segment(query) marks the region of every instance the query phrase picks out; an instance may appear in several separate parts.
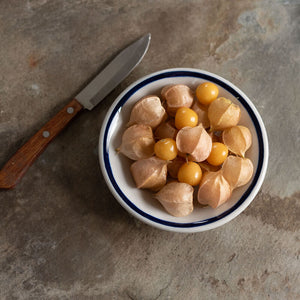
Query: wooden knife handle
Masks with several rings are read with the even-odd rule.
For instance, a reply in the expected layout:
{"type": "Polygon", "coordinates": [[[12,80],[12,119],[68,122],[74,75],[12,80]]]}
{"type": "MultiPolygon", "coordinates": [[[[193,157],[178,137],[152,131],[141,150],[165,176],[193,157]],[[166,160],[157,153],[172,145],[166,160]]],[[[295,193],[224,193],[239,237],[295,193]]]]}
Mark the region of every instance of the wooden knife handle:
{"type": "Polygon", "coordinates": [[[23,176],[31,165],[44,150],[47,146],[66,126],[84,107],[75,99],[74,99],[60,111],[32,137],[18,150],[4,166],[0,172],[0,189],[10,189],[14,187],[23,176]]]}

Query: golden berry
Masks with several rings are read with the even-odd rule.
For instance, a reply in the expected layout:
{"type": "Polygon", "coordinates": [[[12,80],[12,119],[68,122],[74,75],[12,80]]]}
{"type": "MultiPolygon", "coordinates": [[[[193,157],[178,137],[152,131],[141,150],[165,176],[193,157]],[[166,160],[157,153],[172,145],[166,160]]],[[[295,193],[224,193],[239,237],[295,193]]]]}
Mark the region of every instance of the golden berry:
{"type": "Polygon", "coordinates": [[[158,141],[154,146],[154,151],[156,156],[161,159],[166,160],[172,160],[176,158],[177,154],[177,148],[175,140],[174,140],[170,138],[166,138],[158,141]]]}
{"type": "Polygon", "coordinates": [[[213,142],[215,143],[212,143],[212,149],[210,154],[207,160],[208,163],[214,166],[218,166],[222,164],[224,162],[228,155],[228,150],[227,146],[222,143],[217,142],[213,142]]]}
{"type": "Polygon", "coordinates": [[[198,123],[198,117],[197,113],[193,110],[189,108],[185,107],[181,107],[176,111],[175,120],[175,127],[180,130],[181,128],[186,127],[195,127],[198,123]]]}
{"type": "Polygon", "coordinates": [[[219,92],[218,88],[214,83],[208,82],[204,82],[197,87],[196,91],[196,95],[198,99],[198,101],[202,104],[207,105],[209,104],[216,99],[217,99],[219,92]]]}
{"type": "Polygon", "coordinates": [[[200,183],[202,176],[202,171],[200,167],[197,163],[193,162],[186,162],[179,168],[178,175],[178,180],[179,182],[183,182],[191,185],[194,186],[198,185],[200,183]]]}

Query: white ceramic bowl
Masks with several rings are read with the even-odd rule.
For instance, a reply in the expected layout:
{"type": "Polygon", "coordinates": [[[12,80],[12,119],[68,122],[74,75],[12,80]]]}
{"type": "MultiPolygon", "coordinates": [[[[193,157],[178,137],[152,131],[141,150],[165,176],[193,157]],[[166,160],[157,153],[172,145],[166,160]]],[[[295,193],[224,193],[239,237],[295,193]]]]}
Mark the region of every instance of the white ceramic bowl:
{"type": "Polygon", "coordinates": [[[202,70],[186,68],[178,68],[159,71],[144,77],[129,86],[114,102],[110,108],[102,125],[99,142],[99,156],[102,172],[109,188],[114,196],[126,210],[141,221],[161,229],[179,232],[197,232],[212,229],[227,223],[242,212],[251,202],[259,191],[265,176],[267,167],[269,150],[266,130],[262,120],[254,105],[245,94],[231,83],[219,76],[202,70]],[[247,126],[251,130],[253,141],[251,148],[247,151],[246,156],[252,160],[254,167],[254,175],[248,184],[233,191],[230,200],[216,209],[208,207],[202,208],[195,203],[194,210],[188,217],[174,217],[167,213],[158,201],[153,199],[151,191],[136,188],[130,172],[131,161],[123,155],[116,152],[121,143],[121,138],[129,118],[132,107],[141,97],[151,94],[160,95],[161,88],[170,84],[185,84],[194,89],[203,81],[211,81],[219,87],[219,95],[230,99],[241,107],[241,119],[239,124],[247,126]]]}

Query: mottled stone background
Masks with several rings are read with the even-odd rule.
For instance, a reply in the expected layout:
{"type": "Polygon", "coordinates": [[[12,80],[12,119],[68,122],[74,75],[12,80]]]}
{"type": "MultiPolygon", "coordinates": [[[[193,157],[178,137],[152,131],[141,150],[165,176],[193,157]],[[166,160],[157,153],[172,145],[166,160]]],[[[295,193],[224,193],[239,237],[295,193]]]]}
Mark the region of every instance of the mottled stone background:
{"type": "Polygon", "coordinates": [[[36,0],[0,0],[0,161],[1,167],[17,149],[76,94],[119,50],[147,32],[152,34],[151,46],[143,61],[125,81],[107,97],[105,101],[91,112],[84,112],[55,140],[33,165],[15,190],[0,192],[0,299],[7,299],[271,299],[300,299],[300,191],[300,149],[299,28],[300,0],[191,1],[177,0],[156,1],[36,0]],[[158,230],[135,220],[117,202],[109,192],[98,166],[97,143],[102,121],[111,103],[120,92],[135,80],[149,73],[169,67],[190,67],[204,69],[218,74],[233,82],[251,98],[264,120],[269,137],[270,153],[268,172],[260,193],[246,210],[230,223],[211,231],[194,234],[178,234],[158,230]]]}

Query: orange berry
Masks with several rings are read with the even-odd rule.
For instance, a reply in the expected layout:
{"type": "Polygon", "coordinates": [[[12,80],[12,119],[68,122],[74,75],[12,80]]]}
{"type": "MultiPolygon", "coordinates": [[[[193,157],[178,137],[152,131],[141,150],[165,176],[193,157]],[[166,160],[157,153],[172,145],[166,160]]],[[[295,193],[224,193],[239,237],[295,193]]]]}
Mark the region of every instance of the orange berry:
{"type": "Polygon", "coordinates": [[[228,155],[228,150],[227,146],[222,143],[217,142],[213,142],[215,143],[212,143],[212,149],[210,154],[207,160],[208,163],[214,166],[218,166],[222,164],[224,162],[228,155]]]}
{"type": "Polygon", "coordinates": [[[185,107],[180,107],[182,108],[177,109],[175,117],[175,127],[180,130],[181,128],[189,126],[190,127],[195,127],[198,123],[198,117],[197,113],[193,110],[189,108],[185,107]]]}
{"type": "Polygon", "coordinates": [[[198,185],[200,183],[202,176],[202,171],[200,167],[197,163],[193,162],[186,162],[179,168],[178,175],[178,180],[179,182],[183,182],[191,185],[194,186],[198,185]]]}
{"type": "Polygon", "coordinates": [[[207,105],[209,104],[216,99],[217,99],[219,92],[218,88],[214,83],[210,82],[204,82],[197,87],[196,91],[196,95],[198,99],[198,101],[202,104],[207,105]]]}
{"type": "Polygon", "coordinates": [[[175,140],[174,140],[170,138],[166,138],[158,141],[154,146],[154,151],[156,156],[161,159],[166,160],[172,160],[176,158],[177,154],[177,149],[175,140]]]}

